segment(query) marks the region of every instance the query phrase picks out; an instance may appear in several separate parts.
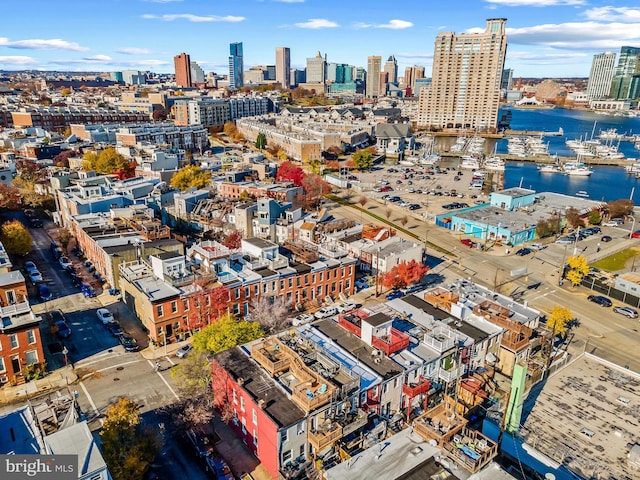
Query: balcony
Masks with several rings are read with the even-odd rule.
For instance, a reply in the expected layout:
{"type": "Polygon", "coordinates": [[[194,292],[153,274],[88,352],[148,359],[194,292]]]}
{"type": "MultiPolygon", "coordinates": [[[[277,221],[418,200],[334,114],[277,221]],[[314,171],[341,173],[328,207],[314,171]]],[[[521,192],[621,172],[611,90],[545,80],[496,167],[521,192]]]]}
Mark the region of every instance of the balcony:
{"type": "Polygon", "coordinates": [[[320,428],[316,431],[310,431],[308,435],[308,439],[311,446],[318,452],[336,443],[339,439],[343,437],[343,429],[337,422],[332,422],[325,428],[320,428]]]}
{"type": "Polygon", "coordinates": [[[483,468],[497,456],[498,450],[497,445],[485,436],[478,432],[470,430],[465,427],[458,434],[454,435],[451,441],[444,444],[444,449],[447,455],[468,471],[472,473],[476,473],[483,468]]]}
{"type": "Polygon", "coordinates": [[[457,379],[463,372],[462,366],[455,366],[448,369],[441,367],[438,373],[439,378],[445,382],[451,382],[457,379]]]}
{"type": "Polygon", "coordinates": [[[278,373],[288,370],[290,365],[290,358],[282,348],[278,341],[269,339],[253,345],[251,355],[259,364],[269,372],[272,377],[278,373]]]}
{"type": "Polygon", "coordinates": [[[427,377],[420,376],[417,382],[402,385],[402,393],[410,398],[414,398],[420,395],[425,393],[429,391],[431,381],[427,377]]]}
{"type": "Polygon", "coordinates": [[[343,313],[338,315],[338,324],[347,330],[360,338],[361,336],[361,321],[369,316],[366,312],[357,309],[347,313],[343,313]]]}
{"type": "Polygon", "coordinates": [[[415,420],[413,424],[415,432],[427,441],[434,440],[438,443],[438,447],[441,448],[447,443],[466,426],[467,420],[448,408],[444,402],[426,412],[415,420]]]}
{"type": "Polygon", "coordinates": [[[529,336],[521,332],[511,331],[507,331],[503,333],[501,341],[501,345],[509,350],[513,352],[518,352],[526,348],[529,343],[529,336]]]}
{"type": "Polygon", "coordinates": [[[442,354],[454,348],[456,339],[456,334],[450,329],[446,327],[442,327],[438,326],[424,336],[423,343],[433,349],[442,354]]]}
{"type": "Polygon", "coordinates": [[[368,415],[362,409],[350,412],[341,412],[331,419],[327,418],[323,424],[315,431],[309,431],[309,443],[318,451],[322,450],[329,446],[333,445],[339,440],[367,425],[368,421],[368,415]]]}
{"type": "Polygon", "coordinates": [[[380,350],[384,351],[386,355],[390,355],[401,350],[408,348],[409,344],[409,336],[406,334],[394,328],[390,328],[389,333],[386,335],[372,338],[372,346],[380,350]]]}
{"type": "Polygon", "coordinates": [[[292,394],[292,400],[307,412],[314,410],[328,403],[337,388],[325,379],[308,368],[297,354],[292,355],[290,365],[290,371],[296,378],[297,382],[291,386],[292,394]]]}
{"type": "Polygon", "coordinates": [[[28,313],[31,311],[29,303],[26,300],[22,302],[0,307],[0,317],[11,317],[17,315],[28,313]]]}

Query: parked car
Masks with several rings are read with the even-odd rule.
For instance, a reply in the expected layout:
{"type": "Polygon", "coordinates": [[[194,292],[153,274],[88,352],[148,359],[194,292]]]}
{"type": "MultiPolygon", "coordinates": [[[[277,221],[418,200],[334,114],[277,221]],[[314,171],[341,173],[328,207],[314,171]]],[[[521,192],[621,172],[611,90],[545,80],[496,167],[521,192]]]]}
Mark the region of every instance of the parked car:
{"type": "Polygon", "coordinates": [[[316,319],[320,319],[329,317],[337,314],[337,310],[336,307],[332,306],[327,306],[329,307],[324,307],[317,311],[314,315],[316,319]]]}
{"type": "Polygon", "coordinates": [[[635,309],[628,307],[623,307],[617,306],[613,308],[613,311],[622,315],[626,316],[630,318],[638,318],[638,313],[635,309]]]}
{"type": "Polygon", "coordinates": [[[401,201],[401,198],[398,196],[392,196],[387,199],[391,202],[396,203],[401,201]]]}
{"type": "Polygon", "coordinates": [[[413,203],[408,206],[409,210],[416,210],[421,208],[421,206],[419,204],[413,203]]]}
{"type": "Polygon", "coordinates": [[[301,314],[293,318],[291,322],[293,326],[299,326],[308,323],[312,322],[315,318],[314,315],[308,314],[301,314]]]}
{"type": "Polygon", "coordinates": [[[611,220],[604,223],[603,222],[603,226],[613,227],[622,225],[624,222],[622,219],[618,218],[614,219],[611,219],[611,220]]]}
{"type": "Polygon", "coordinates": [[[39,288],[39,297],[41,301],[48,301],[52,299],[52,294],[48,286],[44,285],[40,285],[39,288]]]}
{"type": "Polygon", "coordinates": [[[96,314],[99,320],[105,325],[115,320],[112,314],[108,309],[104,308],[101,308],[96,311],[96,314]]]}
{"type": "Polygon", "coordinates": [[[477,243],[469,239],[463,238],[465,239],[461,239],[460,242],[465,245],[471,247],[469,248],[473,248],[477,246],[477,243]]]}
{"type": "Polygon", "coordinates": [[[369,286],[368,282],[366,278],[361,278],[357,280],[356,280],[354,284],[354,286],[357,292],[358,291],[367,288],[369,288],[369,286]]]}
{"type": "Polygon", "coordinates": [[[600,295],[589,295],[587,299],[592,302],[604,307],[610,307],[612,304],[611,300],[604,296],[600,295]]]}
{"type": "Polygon", "coordinates": [[[225,460],[218,456],[212,455],[206,457],[206,461],[208,465],[211,470],[215,475],[217,480],[234,480],[234,476],[225,460]]]}
{"type": "Polygon", "coordinates": [[[533,251],[531,248],[525,247],[523,248],[522,248],[517,251],[516,250],[516,255],[520,256],[524,256],[529,254],[533,252],[533,251]]]}
{"type": "Polygon", "coordinates": [[[395,290],[391,292],[386,296],[386,299],[390,301],[391,300],[398,298],[400,298],[404,296],[403,292],[399,290],[395,290]]]}
{"type": "Polygon", "coordinates": [[[127,352],[134,352],[138,351],[140,347],[135,339],[126,334],[121,334],[117,339],[127,352]]]}
{"type": "Polygon", "coordinates": [[[35,285],[43,281],[43,278],[41,274],[38,270],[36,270],[29,273],[29,278],[32,284],[35,285]]]}
{"type": "Polygon", "coordinates": [[[85,297],[96,297],[96,293],[93,287],[89,284],[85,283],[81,284],[81,291],[85,297]]]}
{"type": "Polygon", "coordinates": [[[199,457],[206,457],[214,453],[214,448],[211,444],[208,438],[202,433],[192,428],[192,429],[187,430],[186,434],[190,441],[193,445],[199,457]]]}
{"type": "Polygon", "coordinates": [[[415,283],[417,284],[410,285],[404,288],[400,289],[403,294],[406,295],[422,290],[425,287],[421,284],[419,283],[415,283]]]}
{"type": "Polygon", "coordinates": [[[27,273],[31,273],[33,271],[38,271],[38,268],[35,263],[31,261],[27,261],[26,263],[25,261],[24,267],[27,272],[27,273]]]}
{"type": "Polygon", "coordinates": [[[597,234],[601,233],[601,228],[599,227],[591,227],[591,230],[595,233],[593,234],[597,234]]]}
{"type": "Polygon", "coordinates": [[[193,349],[194,348],[192,344],[188,344],[184,345],[176,351],[176,357],[181,358],[183,358],[187,356],[193,349]]]}
{"type": "Polygon", "coordinates": [[[112,321],[106,324],[107,329],[111,332],[111,333],[114,337],[118,337],[126,333],[124,331],[121,327],[120,324],[116,321],[112,321]]]}
{"type": "Polygon", "coordinates": [[[72,262],[67,257],[63,255],[58,259],[60,266],[64,269],[65,269],[70,266],[72,266],[72,262]]]}
{"type": "Polygon", "coordinates": [[[571,238],[571,237],[566,236],[560,238],[555,241],[556,244],[571,244],[575,242],[576,241],[575,238],[571,238]]]}
{"type": "Polygon", "coordinates": [[[352,300],[347,300],[347,301],[337,306],[337,309],[339,313],[348,312],[355,309],[358,305],[352,300]]]}
{"type": "Polygon", "coordinates": [[[389,192],[393,191],[393,188],[390,186],[387,185],[380,188],[380,192],[389,192]]]}
{"type": "Polygon", "coordinates": [[[59,338],[64,339],[68,338],[71,334],[71,330],[70,328],[64,320],[59,320],[54,323],[54,325],[56,328],[56,334],[59,338]]]}
{"type": "Polygon", "coordinates": [[[637,230],[635,231],[631,234],[632,239],[633,238],[640,238],[640,230],[637,230]]]}
{"type": "Polygon", "coordinates": [[[32,227],[37,228],[42,228],[43,226],[43,224],[41,220],[35,217],[32,217],[28,219],[32,227]]]}
{"type": "Polygon", "coordinates": [[[602,236],[601,241],[606,243],[611,241],[612,239],[612,237],[607,235],[603,235],[605,236],[602,236]]]}
{"type": "Polygon", "coordinates": [[[531,244],[528,248],[534,251],[539,251],[544,249],[548,247],[547,246],[543,244],[539,243],[533,243],[535,244],[531,244]]]}

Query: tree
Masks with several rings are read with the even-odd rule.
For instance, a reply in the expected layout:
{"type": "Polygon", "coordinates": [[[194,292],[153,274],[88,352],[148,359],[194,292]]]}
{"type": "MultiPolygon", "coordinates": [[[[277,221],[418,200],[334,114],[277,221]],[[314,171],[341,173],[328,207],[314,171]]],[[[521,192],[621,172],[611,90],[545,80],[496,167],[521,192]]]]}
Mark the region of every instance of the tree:
{"type": "Polygon", "coordinates": [[[63,228],[58,231],[58,241],[61,245],[64,251],[65,250],[66,251],[69,244],[72,238],[72,234],[71,233],[68,229],[64,228],[63,228]]]}
{"type": "Polygon", "coordinates": [[[264,336],[264,331],[257,322],[247,321],[239,321],[231,314],[223,314],[218,321],[212,323],[200,331],[194,334],[193,339],[193,345],[196,350],[212,353],[218,353],[238,345],[240,345],[264,336]]]}
{"type": "Polygon", "coordinates": [[[223,131],[229,138],[234,139],[236,138],[238,134],[238,130],[236,124],[233,122],[229,121],[225,123],[223,127],[223,131]]]}
{"type": "Polygon", "coordinates": [[[302,186],[305,192],[305,199],[304,204],[307,209],[315,207],[319,204],[323,196],[331,191],[329,184],[324,181],[321,176],[315,174],[311,174],[302,179],[302,186]]]}
{"type": "Polygon", "coordinates": [[[560,306],[554,306],[546,320],[546,325],[553,331],[553,336],[557,335],[564,336],[569,329],[569,325],[573,318],[573,314],[568,308],[560,306]]]}
{"type": "Polygon", "coordinates": [[[265,134],[263,133],[259,133],[256,139],[255,143],[255,147],[261,150],[266,148],[267,144],[267,140],[265,134]]]}
{"type": "Polygon", "coordinates": [[[229,423],[235,416],[232,400],[229,393],[230,389],[229,387],[230,377],[229,373],[214,359],[211,363],[212,387],[214,404],[219,413],[221,418],[225,423],[229,423]]]}
{"type": "Polygon", "coordinates": [[[575,228],[580,227],[584,227],[584,221],[581,216],[580,212],[574,207],[570,207],[566,213],[566,217],[568,222],[571,226],[575,228]]]}
{"type": "Polygon", "coordinates": [[[21,201],[21,197],[20,192],[16,187],[0,183],[0,208],[15,209],[20,205],[21,201]]]}
{"type": "Polygon", "coordinates": [[[165,109],[161,107],[153,110],[152,115],[152,119],[155,121],[163,121],[167,119],[167,113],[165,109]]]}
{"type": "Polygon", "coordinates": [[[574,286],[580,285],[584,276],[588,274],[589,268],[587,261],[585,257],[580,255],[581,256],[570,256],[567,261],[569,267],[569,271],[567,272],[566,277],[574,286]]]}
{"type": "Polygon", "coordinates": [[[315,174],[319,174],[321,173],[322,163],[319,159],[314,159],[309,162],[309,168],[311,172],[315,174]]]}
{"type": "Polygon", "coordinates": [[[399,221],[402,225],[404,228],[406,225],[409,221],[409,219],[407,215],[403,215],[400,219],[399,221]]]}
{"type": "Polygon", "coordinates": [[[68,168],[69,166],[69,158],[73,156],[74,152],[71,150],[64,150],[53,158],[53,161],[56,166],[63,168],[68,168]]]}
{"type": "Polygon", "coordinates": [[[233,231],[226,235],[222,242],[223,245],[231,250],[238,250],[241,246],[242,236],[241,232],[237,230],[233,230],[233,231]]]}
{"type": "Polygon", "coordinates": [[[594,225],[598,225],[602,222],[602,218],[599,210],[595,209],[594,209],[590,211],[589,210],[588,217],[589,224],[594,225]]]}
{"type": "Polygon", "coordinates": [[[276,175],[276,181],[289,181],[293,182],[294,186],[302,186],[302,181],[306,178],[307,174],[300,167],[289,161],[284,161],[278,168],[276,175]]]}
{"type": "Polygon", "coordinates": [[[114,480],[141,480],[147,467],[160,449],[160,441],[151,429],[142,428],[138,404],[125,397],[119,397],[116,403],[110,405],[105,414],[102,431],[99,433],[102,440],[102,453],[114,480]]]}
{"type": "Polygon", "coordinates": [[[392,208],[390,206],[386,207],[384,214],[388,221],[391,217],[393,212],[392,208]]]}
{"type": "Polygon", "coordinates": [[[184,330],[191,332],[204,327],[216,321],[227,311],[229,299],[229,288],[220,286],[213,282],[207,277],[199,277],[194,283],[194,288],[187,298],[189,309],[184,330]]]}
{"type": "Polygon", "coordinates": [[[178,171],[172,178],[170,182],[171,186],[180,190],[185,191],[192,187],[203,188],[209,184],[211,180],[211,172],[202,170],[199,166],[189,165],[178,171]]]}
{"type": "Polygon", "coordinates": [[[250,307],[250,316],[251,320],[257,322],[268,334],[272,334],[280,330],[287,325],[288,321],[287,315],[289,311],[284,298],[281,296],[270,297],[264,296],[259,296],[252,299],[250,307]]]}
{"type": "Polygon", "coordinates": [[[248,192],[247,190],[243,190],[240,194],[238,198],[239,200],[244,201],[250,201],[254,200],[254,199],[253,195],[248,192]]]}
{"type": "Polygon", "coordinates": [[[620,199],[614,201],[608,202],[607,206],[607,210],[610,218],[618,218],[633,214],[634,205],[634,201],[627,199],[620,199]]]}
{"type": "Polygon", "coordinates": [[[359,170],[366,170],[371,168],[373,164],[373,157],[370,150],[366,149],[357,152],[353,154],[351,158],[355,165],[359,170]]]}
{"type": "Polygon", "coordinates": [[[83,168],[90,170],[95,170],[97,173],[106,175],[115,174],[123,178],[130,176],[135,168],[130,161],[120,154],[112,146],[100,152],[90,151],[85,153],[83,157],[83,168]]]}
{"type": "Polygon", "coordinates": [[[394,267],[388,272],[383,275],[381,281],[383,286],[387,288],[403,288],[418,281],[428,272],[429,268],[421,263],[412,260],[409,262],[402,262],[394,267]]]}
{"type": "Polygon", "coordinates": [[[177,423],[182,429],[207,424],[212,420],[214,403],[211,387],[212,382],[211,373],[211,364],[205,352],[194,352],[171,369],[171,375],[176,383],[181,401],[178,407],[177,423]]]}
{"type": "Polygon", "coordinates": [[[32,237],[26,227],[19,220],[13,220],[4,223],[0,228],[0,241],[3,245],[7,253],[17,255],[25,255],[29,253],[32,247],[33,243],[32,237]]]}
{"type": "Polygon", "coordinates": [[[358,202],[363,209],[367,203],[369,200],[367,196],[366,195],[362,195],[358,198],[358,202]]]}

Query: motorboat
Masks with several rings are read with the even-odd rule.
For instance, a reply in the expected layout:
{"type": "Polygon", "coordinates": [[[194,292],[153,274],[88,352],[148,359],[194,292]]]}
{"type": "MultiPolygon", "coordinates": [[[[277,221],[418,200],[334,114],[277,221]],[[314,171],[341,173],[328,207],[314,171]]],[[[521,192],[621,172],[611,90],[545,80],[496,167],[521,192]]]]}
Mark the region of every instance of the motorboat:
{"type": "Polygon", "coordinates": [[[578,191],[575,195],[576,197],[589,198],[589,195],[587,191],[581,190],[582,191],[578,191]]]}
{"type": "Polygon", "coordinates": [[[589,176],[593,174],[593,170],[585,164],[581,162],[566,162],[563,167],[565,174],[572,176],[589,176]]]}

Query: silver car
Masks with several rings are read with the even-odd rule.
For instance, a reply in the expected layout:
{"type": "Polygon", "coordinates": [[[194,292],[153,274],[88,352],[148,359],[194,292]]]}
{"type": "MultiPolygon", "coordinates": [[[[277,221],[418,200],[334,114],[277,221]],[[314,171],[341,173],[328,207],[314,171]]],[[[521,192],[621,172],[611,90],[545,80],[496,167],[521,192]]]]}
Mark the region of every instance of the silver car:
{"type": "Polygon", "coordinates": [[[186,344],[176,351],[176,357],[180,358],[184,358],[185,357],[192,351],[194,347],[190,344],[186,344]]]}

